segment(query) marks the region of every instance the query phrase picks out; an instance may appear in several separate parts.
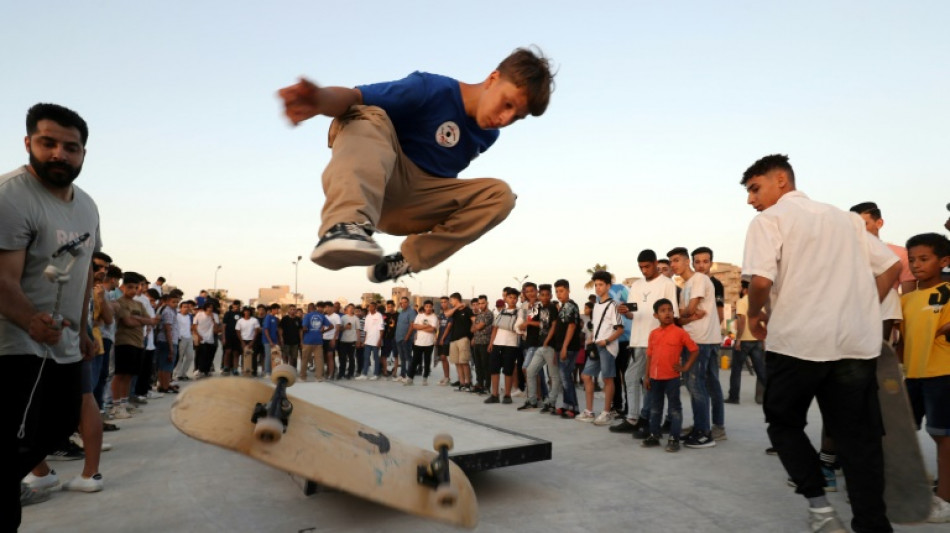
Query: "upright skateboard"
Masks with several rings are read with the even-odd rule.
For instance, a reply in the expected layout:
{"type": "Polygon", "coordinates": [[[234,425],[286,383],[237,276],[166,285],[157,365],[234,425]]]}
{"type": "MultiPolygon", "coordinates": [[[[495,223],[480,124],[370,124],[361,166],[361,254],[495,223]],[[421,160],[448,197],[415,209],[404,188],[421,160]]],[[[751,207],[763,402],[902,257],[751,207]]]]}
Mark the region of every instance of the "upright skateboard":
{"type": "Polygon", "coordinates": [[[336,488],[360,497],[416,515],[470,528],[477,524],[477,502],[471,484],[461,469],[447,457],[453,443],[449,435],[437,435],[434,440],[435,453],[388,438],[385,434],[315,405],[287,396],[286,389],[294,383],[296,372],[290,365],[280,365],[273,372],[274,387],[253,379],[215,378],[189,385],[176,399],[171,412],[172,423],[181,431],[192,438],[242,453],[268,465],[305,478],[327,487],[336,488]]]}
{"type": "Polygon", "coordinates": [[[931,509],[932,491],[925,466],[910,405],[896,355],[891,346],[884,342],[877,367],[879,398],[885,433],[883,441],[885,487],[884,496],[888,518],[895,523],[923,522],[928,517],[931,509]]]}

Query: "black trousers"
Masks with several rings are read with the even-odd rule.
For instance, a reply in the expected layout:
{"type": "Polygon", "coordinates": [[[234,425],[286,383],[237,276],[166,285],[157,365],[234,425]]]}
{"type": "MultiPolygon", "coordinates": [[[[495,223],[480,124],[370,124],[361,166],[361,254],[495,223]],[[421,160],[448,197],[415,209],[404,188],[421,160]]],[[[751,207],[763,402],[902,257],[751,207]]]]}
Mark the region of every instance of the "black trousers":
{"type": "Polygon", "coordinates": [[[621,412],[626,412],[629,407],[626,397],[626,387],[624,375],[629,364],[631,357],[629,346],[629,341],[618,341],[619,348],[616,360],[616,373],[614,395],[612,402],[612,409],[621,412]]]}
{"type": "Polygon", "coordinates": [[[21,521],[21,509],[19,501],[20,481],[51,452],[62,443],[78,428],[81,403],[81,362],[69,364],[58,364],[50,358],[43,366],[43,360],[33,355],[1,355],[0,360],[0,375],[7,377],[4,386],[0,388],[0,403],[7,412],[0,419],[0,508],[0,531],[16,531],[21,521]],[[24,413],[42,365],[42,371],[26,419],[22,437],[18,436],[24,413]]]}
{"type": "MultiPolygon", "coordinates": [[[[216,343],[205,343],[203,342],[198,345],[195,358],[195,366],[198,371],[204,373],[210,373],[212,369],[214,357],[217,345],[216,343]]],[[[241,353],[239,348],[237,358],[238,362],[235,368],[240,368],[241,353]]]]}
{"type": "Polygon", "coordinates": [[[352,378],[356,370],[355,366],[354,356],[355,342],[346,342],[340,341],[338,345],[338,378],[352,378]]]}
{"type": "Polygon", "coordinates": [[[766,351],[767,386],[763,405],[770,439],[791,479],[797,486],[796,491],[807,498],[824,495],[824,478],[820,469],[818,453],[804,432],[808,411],[813,399],[817,400],[825,429],[836,442],[839,462],[843,469],[850,495],[853,514],[852,527],[855,532],[888,532],[893,531],[885,514],[882,438],[883,428],[877,392],[876,368],[877,360],[846,359],[828,362],[808,361],[766,351]]]}
{"type": "Polygon", "coordinates": [[[475,384],[484,388],[488,389],[490,385],[491,372],[490,371],[490,358],[487,344],[472,344],[472,353],[475,363],[475,371],[476,375],[475,384]]]}
{"type": "Polygon", "coordinates": [[[430,373],[431,361],[434,346],[423,346],[413,345],[412,350],[412,361],[409,366],[408,375],[409,379],[414,379],[421,364],[422,374],[424,378],[428,378],[430,373]]]}

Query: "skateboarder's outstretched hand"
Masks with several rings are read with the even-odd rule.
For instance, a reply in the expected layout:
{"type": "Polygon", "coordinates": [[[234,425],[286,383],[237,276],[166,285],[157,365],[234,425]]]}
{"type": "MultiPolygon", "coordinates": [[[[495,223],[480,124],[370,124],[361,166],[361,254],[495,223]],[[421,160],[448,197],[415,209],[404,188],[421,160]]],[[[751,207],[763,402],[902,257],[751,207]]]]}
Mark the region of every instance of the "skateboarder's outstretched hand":
{"type": "Polygon", "coordinates": [[[353,105],[361,103],[362,99],[361,93],[358,89],[341,87],[319,87],[311,81],[301,77],[297,83],[279,90],[278,95],[284,102],[285,114],[294,125],[320,114],[335,117],[342,115],[353,105]]]}

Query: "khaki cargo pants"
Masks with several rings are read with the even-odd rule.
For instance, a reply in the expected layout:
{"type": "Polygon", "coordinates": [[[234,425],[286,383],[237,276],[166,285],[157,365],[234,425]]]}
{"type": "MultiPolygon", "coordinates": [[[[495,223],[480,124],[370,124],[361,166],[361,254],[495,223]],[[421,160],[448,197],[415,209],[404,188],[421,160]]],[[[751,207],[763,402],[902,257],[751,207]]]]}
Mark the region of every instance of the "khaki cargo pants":
{"type": "Polygon", "coordinates": [[[385,111],[378,107],[357,105],[352,107],[347,114],[334,120],[329,130],[329,144],[332,149],[332,158],[323,174],[322,183],[326,199],[322,212],[322,225],[318,234],[322,235],[335,224],[348,222],[371,223],[379,230],[392,235],[408,235],[401,247],[401,252],[414,272],[432,268],[503,221],[514,207],[516,196],[505,182],[492,178],[460,179],[435,177],[421,170],[402,152],[393,126],[385,111]]]}

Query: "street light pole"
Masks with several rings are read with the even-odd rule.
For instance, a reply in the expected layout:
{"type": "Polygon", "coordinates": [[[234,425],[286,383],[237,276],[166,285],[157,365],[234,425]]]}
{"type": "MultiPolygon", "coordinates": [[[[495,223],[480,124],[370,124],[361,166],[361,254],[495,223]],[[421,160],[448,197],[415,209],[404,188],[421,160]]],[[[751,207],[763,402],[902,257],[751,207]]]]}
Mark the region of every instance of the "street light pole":
{"type": "Polygon", "coordinates": [[[294,294],[294,298],[295,306],[299,306],[298,277],[299,263],[303,256],[298,255],[297,260],[292,262],[295,267],[295,277],[294,294]]]}
{"type": "Polygon", "coordinates": [[[214,280],[213,291],[212,291],[215,295],[216,298],[217,286],[217,279],[218,271],[223,267],[219,264],[216,268],[214,276],[214,280]]]}

